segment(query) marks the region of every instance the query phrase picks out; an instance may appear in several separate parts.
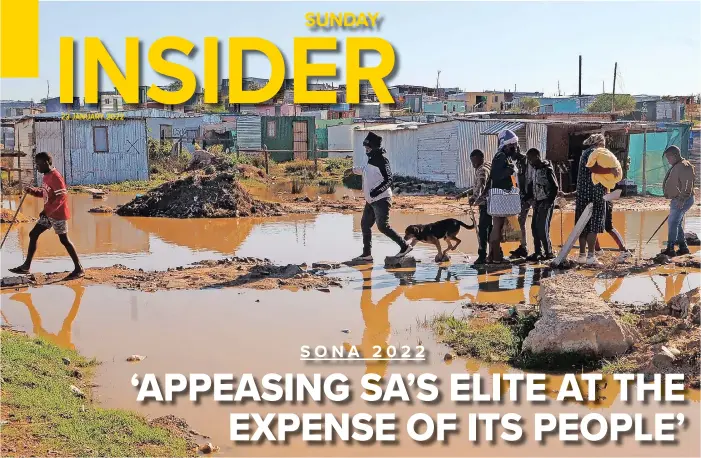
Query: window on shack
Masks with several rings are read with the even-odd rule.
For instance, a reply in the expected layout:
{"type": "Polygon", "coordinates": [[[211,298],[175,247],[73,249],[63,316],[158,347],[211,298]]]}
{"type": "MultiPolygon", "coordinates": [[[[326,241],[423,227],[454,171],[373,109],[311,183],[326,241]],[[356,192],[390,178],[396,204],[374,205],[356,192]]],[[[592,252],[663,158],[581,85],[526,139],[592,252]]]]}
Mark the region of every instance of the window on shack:
{"type": "Polygon", "coordinates": [[[276,130],[275,121],[268,121],[267,129],[268,137],[275,137],[276,135],[276,130]]]}
{"type": "Polygon", "coordinates": [[[108,128],[104,126],[99,127],[93,127],[93,141],[94,151],[98,153],[105,153],[109,152],[108,143],[108,128]]]}

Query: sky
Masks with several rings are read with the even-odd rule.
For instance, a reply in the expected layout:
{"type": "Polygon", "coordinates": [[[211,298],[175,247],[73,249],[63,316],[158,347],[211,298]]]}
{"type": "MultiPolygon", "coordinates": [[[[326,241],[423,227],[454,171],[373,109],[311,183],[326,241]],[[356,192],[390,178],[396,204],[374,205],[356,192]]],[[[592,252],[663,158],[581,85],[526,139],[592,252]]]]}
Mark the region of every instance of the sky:
{"type": "MultiPolygon", "coordinates": [[[[59,95],[59,36],[73,36],[77,42],[78,68],[82,69],[83,37],[94,36],[101,38],[119,65],[124,62],[125,37],[136,37],[142,39],[142,84],[168,84],[171,80],[153,72],[148,65],[146,53],[150,43],[163,36],[175,35],[190,39],[200,51],[191,59],[178,54],[170,59],[193,68],[200,81],[203,73],[203,45],[205,36],[217,36],[221,42],[222,78],[228,77],[227,38],[231,36],[257,36],[273,41],[287,59],[287,77],[292,77],[294,36],[336,36],[340,41],[349,36],[380,36],[392,44],[398,57],[398,67],[387,84],[415,84],[435,87],[438,69],[441,87],[459,87],[468,91],[495,90],[542,91],[548,96],[562,94],[577,94],[578,56],[583,55],[582,92],[587,93],[611,92],[615,61],[618,65],[616,93],[678,95],[701,92],[701,2],[501,2],[381,2],[71,2],[41,1],[40,6],[40,76],[34,79],[0,79],[1,99],[38,100],[47,95],[47,79],[51,98],[59,95]],[[383,19],[380,30],[358,31],[311,31],[304,25],[306,12],[378,12],[383,19]]],[[[267,78],[271,69],[265,58],[254,55],[246,59],[246,76],[267,78]]],[[[341,68],[346,57],[343,48],[338,55],[314,54],[313,62],[336,62],[341,68]]],[[[103,77],[102,90],[109,90],[114,86],[103,77]]],[[[77,95],[83,96],[82,79],[78,77],[77,95]]],[[[373,65],[377,59],[368,59],[366,64],[373,65]]],[[[344,83],[342,70],[338,82],[344,83]]]]}

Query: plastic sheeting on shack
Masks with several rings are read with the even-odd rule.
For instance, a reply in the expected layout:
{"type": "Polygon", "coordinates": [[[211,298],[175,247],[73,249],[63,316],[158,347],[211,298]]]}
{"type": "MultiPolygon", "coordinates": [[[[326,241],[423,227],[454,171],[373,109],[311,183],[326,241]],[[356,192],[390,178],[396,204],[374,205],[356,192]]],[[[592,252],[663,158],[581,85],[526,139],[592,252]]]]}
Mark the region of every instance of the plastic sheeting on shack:
{"type": "Polygon", "coordinates": [[[652,195],[663,196],[662,186],[665,176],[670,167],[663,154],[667,147],[674,145],[680,148],[683,157],[688,158],[689,154],[688,148],[690,131],[690,125],[669,126],[666,132],[657,132],[644,134],[630,134],[628,153],[630,160],[630,166],[627,173],[627,178],[633,180],[638,188],[638,192],[642,192],[643,184],[643,176],[645,176],[646,192],[652,195]],[[643,167],[643,161],[645,165],[645,171],[643,167]]]}

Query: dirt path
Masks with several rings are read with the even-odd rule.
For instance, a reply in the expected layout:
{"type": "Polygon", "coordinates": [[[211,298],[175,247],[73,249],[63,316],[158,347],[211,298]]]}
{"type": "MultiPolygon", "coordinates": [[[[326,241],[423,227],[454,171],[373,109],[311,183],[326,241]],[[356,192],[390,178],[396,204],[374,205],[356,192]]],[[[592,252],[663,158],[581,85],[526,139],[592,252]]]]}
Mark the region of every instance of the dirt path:
{"type": "Polygon", "coordinates": [[[65,281],[68,272],[29,275],[21,277],[2,278],[2,289],[65,283],[69,284],[80,283],[86,285],[96,284],[111,285],[119,288],[145,291],[197,289],[235,287],[244,287],[258,289],[315,289],[328,292],[330,287],[342,287],[340,280],[326,275],[324,271],[316,268],[305,270],[303,266],[292,264],[284,266],[277,266],[268,261],[252,258],[233,258],[214,261],[205,261],[188,266],[162,271],[146,271],[130,269],[122,265],[103,268],[88,268],[83,279],[65,281]]]}

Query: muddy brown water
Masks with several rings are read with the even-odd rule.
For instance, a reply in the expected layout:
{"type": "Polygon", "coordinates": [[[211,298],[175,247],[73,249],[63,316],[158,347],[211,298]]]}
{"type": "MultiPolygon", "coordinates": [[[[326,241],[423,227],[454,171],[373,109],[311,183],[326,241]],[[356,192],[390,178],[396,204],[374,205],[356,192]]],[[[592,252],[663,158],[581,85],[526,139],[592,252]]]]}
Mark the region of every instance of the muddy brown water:
{"type": "MultiPolygon", "coordinates": [[[[699,436],[694,431],[701,420],[699,404],[634,407],[621,402],[611,383],[599,405],[505,405],[456,406],[447,401],[435,406],[413,405],[372,406],[357,398],[348,406],[284,406],[218,404],[208,397],[197,406],[183,398],[173,404],[136,402],[136,390],[129,384],[133,373],[256,373],[346,373],[356,390],[361,376],[370,372],[383,375],[431,372],[446,382],[454,372],[505,373],[513,368],[457,358],[449,364],[442,360],[447,349],[417,323],[438,313],[466,314],[461,305],[471,302],[535,303],[540,279],[550,273],[535,266],[515,267],[485,274],[466,265],[467,255],[475,252],[474,232],[466,232],[460,250],[449,265],[441,267],[432,262],[434,247],[417,246],[417,257],[422,261],[415,271],[385,271],[377,260],[397,249],[383,235],[375,237],[375,267],[342,268],[337,273],[349,280],[345,288],[324,292],[261,291],[238,289],[144,293],[101,286],[51,286],[1,294],[2,321],[102,361],[96,382],[98,399],[106,406],[132,409],[153,417],[172,413],[185,418],[193,428],[211,436],[223,455],[406,456],[507,456],[516,451],[523,456],[579,456],[624,454],[628,456],[699,456],[699,436]],[[466,434],[452,437],[447,444],[420,445],[409,439],[400,426],[399,445],[382,447],[355,444],[309,445],[296,436],[286,448],[266,442],[259,445],[233,445],[229,440],[229,413],[272,412],[396,413],[401,424],[415,413],[517,412],[526,419],[527,446],[468,442],[466,434]],[[681,430],[677,447],[643,446],[629,438],[620,445],[567,445],[551,437],[544,445],[533,443],[530,418],[534,412],[573,412],[582,415],[593,410],[602,413],[683,412],[689,426],[681,430]],[[354,362],[327,364],[300,361],[301,345],[355,346],[367,353],[376,345],[415,346],[420,343],[427,348],[427,362],[354,362]],[[140,363],[126,363],[125,358],[134,353],[148,356],[140,363]]],[[[112,193],[105,202],[80,195],[70,196],[74,218],[68,226],[86,265],[105,266],[120,263],[134,268],[163,269],[199,260],[233,255],[267,257],[277,262],[342,261],[357,254],[360,248],[359,215],[328,214],[267,219],[209,220],[174,220],[90,214],[87,209],[102,204],[114,207],[132,197],[112,193]]],[[[677,269],[612,280],[596,280],[597,290],[608,300],[625,302],[663,299],[700,285],[698,275],[677,269]]],[[[665,214],[616,214],[614,223],[628,240],[650,236],[665,214]]],[[[38,271],[64,270],[71,266],[54,234],[43,235],[34,266],[38,271]]],[[[13,229],[2,252],[2,271],[21,262],[32,224],[13,229]]],[[[396,228],[439,219],[435,215],[394,213],[391,221],[396,228]]],[[[39,214],[41,202],[27,200],[24,214],[39,214]]],[[[559,214],[553,217],[553,241],[557,245],[559,214]]],[[[659,250],[660,240],[653,239],[650,250],[659,250]]],[[[555,387],[559,379],[555,376],[550,383],[555,387]]]]}

